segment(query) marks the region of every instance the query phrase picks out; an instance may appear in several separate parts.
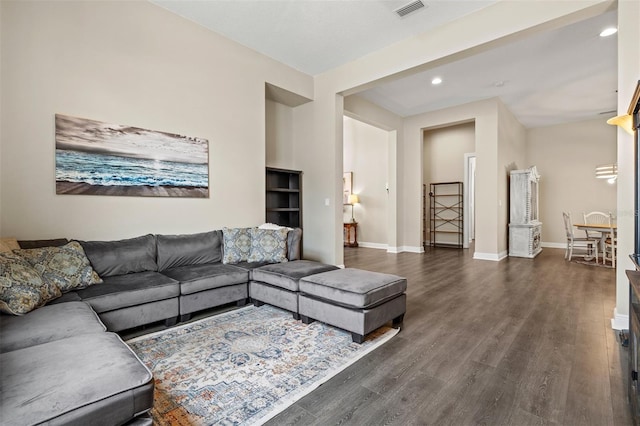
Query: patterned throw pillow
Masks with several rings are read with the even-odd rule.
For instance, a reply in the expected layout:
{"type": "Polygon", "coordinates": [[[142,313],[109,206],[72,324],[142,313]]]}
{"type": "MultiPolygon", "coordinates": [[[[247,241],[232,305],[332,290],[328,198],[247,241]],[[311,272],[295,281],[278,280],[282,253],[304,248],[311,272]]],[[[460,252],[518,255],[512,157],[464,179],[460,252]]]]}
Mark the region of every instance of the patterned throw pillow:
{"type": "Polygon", "coordinates": [[[261,262],[276,263],[287,262],[287,241],[288,229],[284,228],[280,229],[265,229],[253,228],[251,231],[251,250],[248,259],[249,262],[261,262]]]}
{"type": "Polygon", "coordinates": [[[251,250],[251,241],[250,228],[223,228],[223,264],[233,264],[245,261],[247,261],[251,250]]]}
{"type": "Polygon", "coordinates": [[[63,293],[72,290],[80,289],[96,283],[101,283],[102,279],[98,275],[93,269],[80,243],[73,241],[61,247],[45,247],[34,249],[26,249],[13,251],[32,265],[35,270],[42,275],[43,280],[57,286],[63,293]]]}
{"type": "Polygon", "coordinates": [[[43,281],[40,275],[28,262],[18,255],[11,253],[0,253],[0,311],[14,315],[21,315],[30,312],[30,311],[43,305],[48,301],[61,296],[61,292],[55,285],[43,281]]]}

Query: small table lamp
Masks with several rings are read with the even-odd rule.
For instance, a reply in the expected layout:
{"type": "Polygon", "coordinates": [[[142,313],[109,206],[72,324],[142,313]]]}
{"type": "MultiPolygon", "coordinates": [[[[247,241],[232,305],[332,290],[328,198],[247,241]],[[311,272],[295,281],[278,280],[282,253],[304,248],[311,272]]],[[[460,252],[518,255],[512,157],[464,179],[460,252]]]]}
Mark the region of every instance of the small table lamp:
{"type": "Polygon", "coordinates": [[[354,194],[350,194],[348,199],[348,203],[351,205],[352,209],[352,223],[355,223],[354,214],[354,213],[353,209],[355,204],[359,203],[359,199],[358,195],[354,194]]]}

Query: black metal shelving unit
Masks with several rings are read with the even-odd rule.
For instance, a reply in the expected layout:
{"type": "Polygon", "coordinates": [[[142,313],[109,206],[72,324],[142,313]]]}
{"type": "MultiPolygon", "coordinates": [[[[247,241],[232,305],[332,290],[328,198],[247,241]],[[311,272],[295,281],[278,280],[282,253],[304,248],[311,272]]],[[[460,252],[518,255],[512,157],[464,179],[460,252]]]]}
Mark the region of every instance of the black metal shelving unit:
{"type": "Polygon", "coordinates": [[[463,197],[463,182],[440,182],[430,184],[430,245],[433,247],[448,247],[463,248],[463,218],[464,214],[463,197]]]}

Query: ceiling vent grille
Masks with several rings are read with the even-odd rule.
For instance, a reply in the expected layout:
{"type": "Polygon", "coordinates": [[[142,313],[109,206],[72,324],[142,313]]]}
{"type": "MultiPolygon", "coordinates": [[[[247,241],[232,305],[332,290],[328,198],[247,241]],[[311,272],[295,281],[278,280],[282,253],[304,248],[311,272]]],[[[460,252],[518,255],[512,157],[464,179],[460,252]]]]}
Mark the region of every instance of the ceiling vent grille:
{"type": "Polygon", "coordinates": [[[403,17],[424,7],[425,7],[425,4],[420,0],[416,0],[400,8],[395,10],[395,12],[398,16],[403,17]]]}

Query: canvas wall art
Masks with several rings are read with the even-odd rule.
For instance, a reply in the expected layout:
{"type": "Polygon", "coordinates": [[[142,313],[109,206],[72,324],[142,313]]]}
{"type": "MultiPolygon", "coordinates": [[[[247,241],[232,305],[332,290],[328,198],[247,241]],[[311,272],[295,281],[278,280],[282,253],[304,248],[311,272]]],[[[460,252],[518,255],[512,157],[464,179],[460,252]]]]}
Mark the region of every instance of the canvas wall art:
{"type": "Polygon", "coordinates": [[[106,123],[88,119],[55,114],[56,162],[56,194],[65,194],[208,198],[209,192],[208,140],[204,139],[122,125],[106,123]]]}

